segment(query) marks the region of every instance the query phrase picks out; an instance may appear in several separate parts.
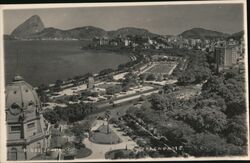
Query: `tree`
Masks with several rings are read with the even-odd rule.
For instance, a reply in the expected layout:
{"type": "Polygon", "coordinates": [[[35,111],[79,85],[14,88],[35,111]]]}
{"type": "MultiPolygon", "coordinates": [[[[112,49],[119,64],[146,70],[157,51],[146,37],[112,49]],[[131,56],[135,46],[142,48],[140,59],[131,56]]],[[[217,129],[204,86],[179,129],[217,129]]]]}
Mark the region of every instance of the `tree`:
{"type": "Polygon", "coordinates": [[[227,75],[227,80],[224,79],[223,76],[219,77],[215,76],[210,77],[204,85],[203,84],[202,91],[202,95],[206,97],[209,97],[214,96],[213,94],[220,96],[224,99],[226,104],[226,108],[225,113],[230,117],[241,114],[246,112],[245,94],[244,89],[244,84],[243,79],[237,76],[233,75],[227,75]]]}
{"type": "Polygon", "coordinates": [[[71,129],[71,130],[74,134],[78,140],[80,145],[82,142],[83,137],[84,139],[84,133],[88,131],[89,130],[89,126],[84,125],[86,124],[80,124],[78,123],[74,125],[71,129]]]}
{"type": "Polygon", "coordinates": [[[200,99],[197,101],[195,107],[194,105],[194,109],[198,109],[202,108],[206,106],[208,107],[212,107],[216,109],[219,109],[219,111],[225,112],[226,108],[226,104],[224,99],[222,97],[215,94],[210,94],[210,96],[208,97],[202,97],[201,95],[201,99],[200,99]]]}
{"type": "Polygon", "coordinates": [[[158,130],[161,134],[161,135],[165,136],[168,140],[174,146],[180,146],[184,144],[189,141],[189,137],[195,134],[195,130],[190,126],[186,123],[185,122],[172,119],[169,119],[168,121],[160,123],[157,126],[157,132],[158,130]]]}
{"type": "Polygon", "coordinates": [[[110,86],[106,88],[106,94],[111,95],[113,95],[120,92],[121,91],[121,87],[116,85],[114,86],[110,86]]]}
{"type": "Polygon", "coordinates": [[[86,117],[86,115],[90,114],[92,111],[96,109],[96,108],[93,104],[85,103],[81,103],[79,104],[72,104],[67,106],[66,108],[57,106],[51,111],[48,113],[45,112],[45,116],[52,124],[52,122],[54,123],[58,121],[63,121],[72,123],[77,121],[82,120],[86,117]]]}
{"type": "Polygon", "coordinates": [[[247,141],[247,129],[246,118],[246,114],[240,114],[242,115],[237,115],[233,117],[229,120],[225,134],[227,137],[228,142],[239,146],[243,146],[246,145],[247,141]]]}
{"type": "Polygon", "coordinates": [[[123,151],[119,150],[115,152],[114,155],[114,159],[120,159],[125,158],[125,155],[123,151]]]}
{"type": "Polygon", "coordinates": [[[127,73],[124,77],[125,78],[122,83],[122,89],[123,91],[127,91],[129,88],[134,86],[138,84],[137,77],[137,75],[131,72],[127,73]]]}
{"type": "Polygon", "coordinates": [[[151,81],[156,80],[156,76],[153,74],[149,74],[146,79],[147,81],[151,81]]]}
{"type": "Polygon", "coordinates": [[[244,154],[244,150],[242,150],[242,149],[230,144],[227,144],[225,140],[221,138],[217,135],[214,135],[210,133],[200,133],[192,136],[189,141],[186,145],[185,147],[185,151],[190,154],[197,157],[212,156],[216,156],[235,155],[240,155],[244,154]]]}
{"type": "Polygon", "coordinates": [[[174,88],[173,85],[167,84],[163,86],[164,93],[168,93],[172,92],[174,88]]]}
{"type": "Polygon", "coordinates": [[[178,84],[181,85],[186,85],[194,83],[199,83],[203,81],[208,79],[211,75],[211,71],[209,67],[210,66],[207,62],[206,56],[205,53],[201,52],[196,52],[190,55],[190,56],[188,65],[185,71],[179,76],[178,80],[178,84]]]}
{"type": "Polygon", "coordinates": [[[195,77],[193,73],[187,72],[183,73],[177,80],[178,80],[177,84],[180,85],[186,85],[194,82],[195,81],[195,77]]]}
{"type": "Polygon", "coordinates": [[[138,151],[135,157],[138,158],[145,158],[147,154],[145,154],[147,153],[143,151],[139,151],[139,153],[138,151]]]}
{"type": "Polygon", "coordinates": [[[60,87],[63,83],[63,81],[61,80],[56,80],[55,85],[56,87],[60,87]]]}
{"type": "Polygon", "coordinates": [[[227,122],[227,117],[224,113],[219,110],[221,109],[216,106],[208,107],[210,106],[204,106],[201,108],[197,108],[196,110],[192,109],[188,109],[183,111],[180,113],[179,112],[179,117],[182,121],[183,120],[199,132],[204,131],[206,130],[216,134],[218,133],[222,133],[226,128],[227,122]]]}
{"type": "Polygon", "coordinates": [[[140,74],[139,76],[140,80],[144,81],[145,80],[147,75],[145,74],[140,74]]]}
{"type": "Polygon", "coordinates": [[[153,151],[149,151],[149,155],[153,158],[157,158],[162,157],[159,152],[160,151],[156,151],[152,150],[153,151]]]}
{"type": "Polygon", "coordinates": [[[226,72],[225,76],[224,74],[225,80],[231,79],[229,78],[233,78],[237,76],[237,73],[233,71],[228,71],[230,72],[226,72]]]}
{"type": "Polygon", "coordinates": [[[164,97],[158,94],[154,94],[152,95],[151,96],[150,101],[152,105],[152,109],[157,110],[163,110],[167,109],[168,105],[167,107],[166,101],[164,97]]]}
{"type": "Polygon", "coordinates": [[[108,69],[104,69],[99,72],[100,75],[104,75],[114,72],[114,70],[110,68],[106,68],[108,69]]]}
{"type": "Polygon", "coordinates": [[[144,95],[141,95],[139,99],[141,101],[146,101],[147,99],[148,98],[144,95]]]}
{"type": "Polygon", "coordinates": [[[152,109],[157,110],[164,110],[168,111],[173,109],[173,104],[174,106],[175,100],[169,95],[164,96],[162,95],[156,94],[152,94],[150,100],[152,107],[152,109]]]}
{"type": "Polygon", "coordinates": [[[198,109],[197,112],[198,119],[197,123],[201,126],[202,129],[204,129],[208,130],[213,133],[221,133],[225,130],[227,123],[227,118],[225,114],[220,111],[219,112],[219,108],[213,107],[208,107],[206,106],[201,109],[198,109]]]}
{"type": "Polygon", "coordinates": [[[57,113],[56,112],[52,110],[47,110],[49,111],[45,111],[43,114],[44,118],[49,122],[52,124],[55,124],[59,121],[59,117],[57,113]]]}

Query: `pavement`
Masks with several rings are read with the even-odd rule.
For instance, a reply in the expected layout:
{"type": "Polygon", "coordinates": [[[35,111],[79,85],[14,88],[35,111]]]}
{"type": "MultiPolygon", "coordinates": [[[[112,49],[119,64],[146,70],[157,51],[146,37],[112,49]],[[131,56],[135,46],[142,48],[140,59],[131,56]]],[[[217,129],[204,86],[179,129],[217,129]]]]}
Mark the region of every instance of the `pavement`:
{"type": "MultiPolygon", "coordinates": [[[[121,98],[123,99],[114,100],[113,103],[116,104],[118,104],[126,102],[137,99],[139,99],[142,95],[147,96],[148,96],[154,93],[158,93],[160,91],[158,90],[154,90],[144,93],[138,94],[133,96],[127,97],[121,98]]],[[[112,106],[113,104],[107,103],[102,104],[98,105],[99,108],[103,108],[108,106],[112,106]]]]}
{"type": "MultiPolygon", "coordinates": [[[[83,145],[84,143],[86,147],[92,150],[92,154],[89,156],[84,158],[78,159],[75,160],[87,160],[91,159],[92,160],[105,159],[105,153],[116,149],[125,149],[127,146],[127,149],[131,149],[132,150],[137,144],[127,136],[121,135],[125,132],[121,131],[118,131],[119,128],[115,128],[112,124],[109,124],[111,130],[112,130],[121,138],[122,142],[118,144],[97,144],[92,142],[87,138],[83,140],[83,145]]],[[[101,120],[96,120],[95,124],[92,128],[91,130],[95,130],[100,127],[103,123],[105,124],[108,122],[101,120]]]]}

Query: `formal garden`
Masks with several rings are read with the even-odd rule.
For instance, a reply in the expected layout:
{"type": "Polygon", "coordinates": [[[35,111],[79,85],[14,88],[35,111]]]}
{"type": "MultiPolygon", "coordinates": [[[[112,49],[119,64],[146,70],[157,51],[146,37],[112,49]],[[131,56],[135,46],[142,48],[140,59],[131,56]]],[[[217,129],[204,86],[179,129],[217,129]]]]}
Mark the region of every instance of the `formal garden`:
{"type": "Polygon", "coordinates": [[[122,142],[122,141],[117,134],[113,131],[106,125],[103,125],[101,126],[96,130],[90,132],[89,140],[94,143],[101,144],[117,144],[122,142]]]}

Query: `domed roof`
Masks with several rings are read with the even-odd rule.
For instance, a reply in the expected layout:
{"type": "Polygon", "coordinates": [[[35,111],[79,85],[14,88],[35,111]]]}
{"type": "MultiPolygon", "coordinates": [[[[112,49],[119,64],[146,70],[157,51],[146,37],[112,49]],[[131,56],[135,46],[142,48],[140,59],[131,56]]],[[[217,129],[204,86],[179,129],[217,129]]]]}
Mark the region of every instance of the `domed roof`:
{"type": "Polygon", "coordinates": [[[17,105],[22,108],[25,109],[29,106],[31,105],[36,106],[40,106],[40,101],[36,92],[33,87],[29,84],[25,82],[21,76],[15,76],[12,83],[7,85],[6,90],[6,108],[9,108],[14,105],[16,106],[17,105]]]}

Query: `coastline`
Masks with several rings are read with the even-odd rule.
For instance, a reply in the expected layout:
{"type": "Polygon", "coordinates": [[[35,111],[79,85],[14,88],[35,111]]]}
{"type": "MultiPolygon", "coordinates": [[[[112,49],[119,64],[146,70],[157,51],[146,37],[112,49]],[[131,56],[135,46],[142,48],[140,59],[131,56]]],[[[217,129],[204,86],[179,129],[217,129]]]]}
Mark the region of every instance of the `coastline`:
{"type": "Polygon", "coordinates": [[[41,70],[42,68],[50,74],[55,74],[58,78],[53,77],[47,82],[42,82],[47,78],[41,79],[44,80],[40,82],[36,82],[37,78],[34,78],[34,82],[30,82],[33,86],[37,87],[43,84],[49,85],[54,83],[58,80],[65,80],[79,76],[83,76],[87,73],[98,73],[102,70],[108,68],[117,69],[119,64],[125,64],[131,61],[130,57],[134,54],[130,52],[126,53],[119,53],[122,51],[112,51],[105,49],[92,49],[90,48],[81,50],[82,41],[70,40],[20,40],[5,40],[5,54],[6,64],[8,67],[6,67],[5,78],[6,83],[11,81],[13,79],[9,76],[12,76],[16,74],[15,66],[17,61],[17,48],[20,50],[19,55],[19,62],[23,62],[19,64],[20,69],[17,74],[24,76],[22,77],[28,78],[25,75],[27,70],[36,73],[40,71],[36,69],[37,65],[41,70]],[[28,63],[35,59],[38,59],[42,62],[35,65],[34,64],[35,68],[30,67],[30,66],[26,68],[25,63],[28,62],[28,63]],[[65,68],[68,73],[70,68],[76,73],[70,74],[71,73],[64,74],[65,78],[59,78],[62,77],[62,72],[65,68]],[[41,58],[48,60],[51,64],[45,66],[41,60],[41,58]],[[96,69],[95,63],[98,61],[98,58],[102,60],[103,67],[99,64],[96,69]],[[56,70],[63,66],[63,65],[67,66],[60,71],[59,76],[56,72],[56,70]],[[115,59],[112,64],[107,64],[110,60],[112,56],[115,56],[115,59]],[[98,57],[91,57],[91,53],[96,53],[98,57]],[[61,59],[64,62],[62,66],[58,63],[61,59]],[[105,54],[111,54],[107,57],[103,57],[102,53],[105,54]],[[30,50],[29,46],[33,46],[34,43],[34,48],[30,50]],[[21,49],[23,44],[25,48],[21,49]],[[65,45],[67,47],[60,48],[65,45]],[[84,53],[87,53],[86,58],[84,53]],[[25,46],[28,44],[33,44],[31,45],[25,46]],[[126,61],[123,59],[127,58],[126,61]],[[59,46],[56,45],[59,44],[59,46]],[[73,63],[76,62],[76,64],[73,63]],[[8,65],[13,65],[9,66],[8,65]]]}

